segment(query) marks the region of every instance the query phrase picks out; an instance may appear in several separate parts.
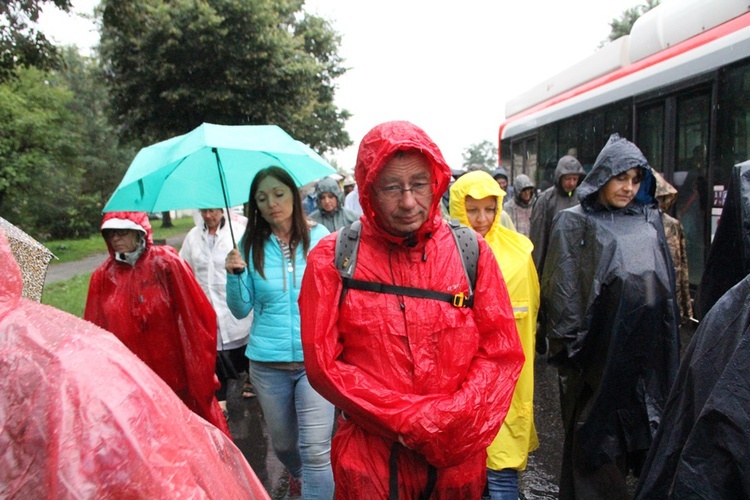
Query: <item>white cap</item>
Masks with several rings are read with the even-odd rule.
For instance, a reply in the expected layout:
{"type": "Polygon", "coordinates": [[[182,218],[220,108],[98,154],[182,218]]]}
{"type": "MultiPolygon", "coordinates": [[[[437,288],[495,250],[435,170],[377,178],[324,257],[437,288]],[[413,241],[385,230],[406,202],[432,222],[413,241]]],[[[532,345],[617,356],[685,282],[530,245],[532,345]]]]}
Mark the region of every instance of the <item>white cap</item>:
{"type": "Polygon", "coordinates": [[[102,224],[101,229],[102,231],[106,229],[126,229],[139,231],[146,234],[145,229],[141,226],[133,221],[128,219],[112,218],[107,220],[102,224]]]}

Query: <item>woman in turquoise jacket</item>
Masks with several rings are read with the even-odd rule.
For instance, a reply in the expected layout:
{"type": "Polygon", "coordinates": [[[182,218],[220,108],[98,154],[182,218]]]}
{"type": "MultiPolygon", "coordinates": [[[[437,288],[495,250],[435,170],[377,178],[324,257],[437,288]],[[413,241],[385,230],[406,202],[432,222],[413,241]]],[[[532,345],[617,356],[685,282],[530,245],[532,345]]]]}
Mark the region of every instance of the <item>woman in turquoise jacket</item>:
{"type": "Polygon", "coordinates": [[[300,333],[298,298],[308,253],[328,231],[325,227],[306,220],[297,188],[291,176],[280,167],[270,167],[258,172],[250,187],[248,224],[241,243],[242,252],[235,248],[227,255],[227,303],[233,315],[241,319],[254,310],[253,320],[246,355],[250,361],[250,376],[265,416],[275,453],[290,472],[290,492],[294,493],[301,483],[304,498],[332,498],[334,486],[330,460],[330,445],[335,409],[309,385],[304,367],[300,333]]]}

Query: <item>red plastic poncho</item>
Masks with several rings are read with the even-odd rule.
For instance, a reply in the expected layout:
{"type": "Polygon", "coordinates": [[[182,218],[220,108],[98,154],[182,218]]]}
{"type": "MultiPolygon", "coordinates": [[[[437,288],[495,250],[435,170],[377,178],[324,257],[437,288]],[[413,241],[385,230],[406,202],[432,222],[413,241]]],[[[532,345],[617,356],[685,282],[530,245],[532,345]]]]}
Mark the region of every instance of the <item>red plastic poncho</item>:
{"type": "MultiPolygon", "coordinates": [[[[399,492],[402,498],[416,498],[426,485],[428,462],[438,469],[433,498],[479,498],[484,484],[486,450],[503,422],[524,359],[508,294],[494,255],[481,237],[474,308],[457,308],[445,302],[349,289],[339,308],[342,283],[334,264],[335,234],[324,239],[309,254],[300,297],[302,339],[308,380],[321,394],[343,410],[347,418],[341,420],[332,445],[332,461],[338,498],[383,498],[388,496],[390,449],[396,439],[407,445],[398,455],[399,492]]],[[[376,127],[362,140],[355,172],[363,210],[362,229],[354,278],[454,293],[469,291],[463,266],[449,227],[441,220],[438,204],[451,175],[436,145],[417,127],[407,122],[391,122],[376,127]],[[419,150],[429,158],[437,184],[429,219],[416,234],[414,247],[383,231],[374,213],[371,186],[382,165],[399,149],[419,150]]]]}
{"type": "Polygon", "coordinates": [[[267,499],[268,495],[241,453],[223,433],[187,409],[158,376],[139,360],[110,333],[62,311],[21,298],[22,279],[4,235],[0,230],[0,343],[0,498],[168,498],[267,499]]]}
{"type": "Polygon", "coordinates": [[[217,330],[215,312],[187,264],[179,257],[173,248],[153,245],[151,226],[145,213],[135,212],[112,212],[104,215],[102,224],[111,219],[128,219],[146,231],[146,248],[133,266],[115,259],[113,250],[108,241],[110,256],[92,275],[85,309],[84,318],[113,333],[137,356],[161,377],[190,409],[229,435],[228,427],[214,394],[219,385],[215,375],[216,341],[217,330]]]}

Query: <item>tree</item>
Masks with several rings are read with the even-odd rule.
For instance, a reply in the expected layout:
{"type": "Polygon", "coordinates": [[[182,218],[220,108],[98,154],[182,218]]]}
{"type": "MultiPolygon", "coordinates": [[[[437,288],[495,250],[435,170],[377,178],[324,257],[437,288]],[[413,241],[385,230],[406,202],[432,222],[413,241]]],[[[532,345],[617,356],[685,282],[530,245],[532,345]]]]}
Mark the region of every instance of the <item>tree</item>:
{"type": "MultiPolygon", "coordinates": [[[[73,99],[72,93],[53,75],[34,68],[19,68],[16,77],[0,85],[0,122],[2,126],[0,137],[0,214],[18,224],[58,238],[67,232],[63,227],[78,226],[81,222],[76,210],[68,211],[73,206],[80,189],[82,174],[78,160],[78,150],[81,138],[78,132],[80,124],[67,106],[73,99]]],[[[84,223],[79,228],[85,230],[84,223]]]]}
{"type": "Polygon", "coordinates": [[[642,15],[660,4],[660,0],[646,0],[646,4],[641,4],[625,10],[621,15],[619,19],[613,19],[610,23],[611,31],[606,41],[600,45],[604,45],[605,43],[613,41],[621,37],[629,34],[635,21],[642,15]]]}
{"type": "Polygon", "coordinates": [[[4,81],[16,74],[17,69],[23,67],[36,67],[40,69],[50,69],[58,67],[59,63],[58,51],[36,27],[40,12],[44,4],[51,4],[68,13],[71,7],[71,0],[5,0],[0,3],[0,81],[4,81]]]}
{"type": "Polygon", "coordinates": [[[485,140],[479,143],[476,143],[466,148],[462,154],[463,162],[462,166],[467,170],[474,170],[481,169],[491,173],[497,168],[497,148],[490,140],[485,140]]]}
{"type": "Polygon", "coordinates": [[[0,85],[0,215],[19,225],[40,239],[85,237],[97,230],[101,219],[101,210],[125,171],[135,152],[132,147],[120,144],[116,131],[107,121],[108,99],[96,60],[80,56],[74,47],[61,50],[65,68],[58,71],[42,71],[35,68],[18,68],[15,77],[0,85]]]}
{"type": "Polygon", "coordinates": [[[352,142],[344,128],[344,122],[351,115],[333,105],[335,90],[334,80],[345,72],[337,52],[341,40],[325,20],[300,11],[304,0],[105,0],[102,4],[101,54],[111,92],[115,116],[126,136],[147,144],[187,132],[204,122],[227,124],[276,124],[320,153],[349,146],[352,142]]]}
{"type": "Polygon", "coordinates": [[[96,205],[94,228],[100,223],[99,214],[120,181],[137,151],[134,145],[122,142],[118,135],[118,130],[110,123],[109,97],[99,62],[95,57],[82,57],[74,46],[63,49],[64,68],[59,72],[67,86],[74,93],[74,99],[67,105],[74,115],[81,118],[81,140],[80,161],[86,180],[82,186],[81,195],[94,197],[96,205]]]}

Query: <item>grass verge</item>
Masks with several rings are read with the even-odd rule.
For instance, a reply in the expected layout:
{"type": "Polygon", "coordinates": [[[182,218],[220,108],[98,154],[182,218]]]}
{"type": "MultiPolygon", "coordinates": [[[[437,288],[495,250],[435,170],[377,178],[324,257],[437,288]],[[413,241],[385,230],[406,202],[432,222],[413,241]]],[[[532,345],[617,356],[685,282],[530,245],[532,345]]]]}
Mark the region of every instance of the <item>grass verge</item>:
{"type": "MultiPolygon", "coordinates": [[[[73,240],[69,239],[63,240],[51,240],[44,243],[46,247],[52,251],[59,260],[52,259],[51,265],[79,260],[94,254],[108,251],[106,245],[100,233],[96,233],[88,238],[73,240]]],[[[161,228],[161,221],[157,220],[151,221],[153,228],[153,235],[154,239],[162,239],[188,232],[194,225],[194,220],[190,217],[185,217],[171,220],[175,226],[167,229],[161,228]]]]}
{"type": "Polygon", "coordinates": [[[73,276],[71,279],[55,283],[48,284],[44,288],[42,299],[43,304],[49,305],[82,318],[83,314],[91,276],[91,273],[73,276]]]}

